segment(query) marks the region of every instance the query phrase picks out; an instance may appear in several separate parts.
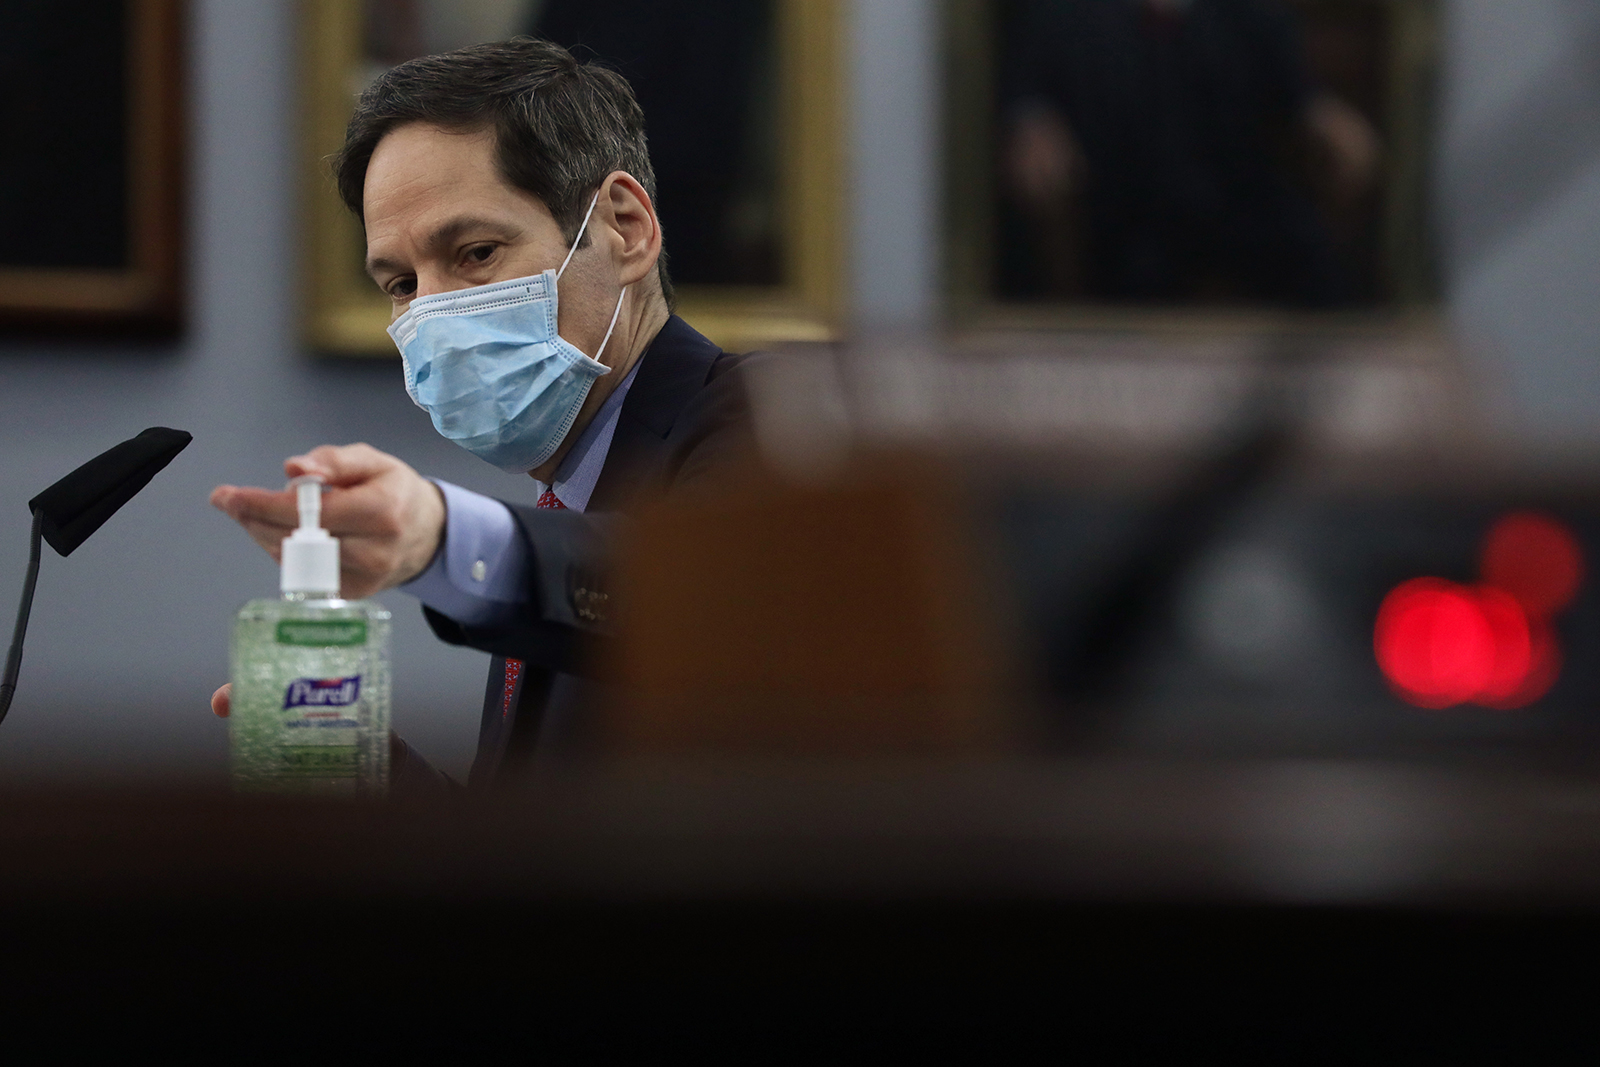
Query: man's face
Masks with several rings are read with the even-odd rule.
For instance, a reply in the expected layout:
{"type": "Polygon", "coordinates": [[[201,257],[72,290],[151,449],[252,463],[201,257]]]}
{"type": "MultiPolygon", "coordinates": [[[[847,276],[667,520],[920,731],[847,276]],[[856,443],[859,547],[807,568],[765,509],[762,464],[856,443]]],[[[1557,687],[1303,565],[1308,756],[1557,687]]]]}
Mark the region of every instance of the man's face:
{"type": "Polygon", "coordinates": [[[460,134],[417,122],[393,130],[378,143],[367,168],[363,199],[367,239],[367,270],[392,301],[394,318],[404,312],[413,298],[528,276],[559,267],[567,252],[566,242],[550,212],[539,199],[506,183],[496,167],[493,130],[460,134]]]}

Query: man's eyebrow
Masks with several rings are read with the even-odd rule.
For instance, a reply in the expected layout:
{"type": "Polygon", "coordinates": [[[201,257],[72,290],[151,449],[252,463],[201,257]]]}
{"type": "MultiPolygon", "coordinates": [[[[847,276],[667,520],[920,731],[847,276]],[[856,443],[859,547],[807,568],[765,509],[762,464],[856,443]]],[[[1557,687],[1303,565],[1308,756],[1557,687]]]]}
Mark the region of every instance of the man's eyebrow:
{"type": "Polygon", "coordinates": [[[367,258],[365,265],[365,272],[375,280],[380,272],[398,272],[402,266],[396,261],[385,257],[367,258]]]}
{"type": "MultiPolygon", "coordinates": [[[[457,242],[464,233],[475,231],[486,231],[494,235],[509,238],[517,236],[521,232],[521,228],[507,221],[478,216],[460,216],[449,220],[434,229],[423,242],[430,252],[457,242]]],[[[382,256],[370,258],[366,261],[366,272],[375,278],[380,271],[398,271],[405,268],[397,261],[382,256]]]]}

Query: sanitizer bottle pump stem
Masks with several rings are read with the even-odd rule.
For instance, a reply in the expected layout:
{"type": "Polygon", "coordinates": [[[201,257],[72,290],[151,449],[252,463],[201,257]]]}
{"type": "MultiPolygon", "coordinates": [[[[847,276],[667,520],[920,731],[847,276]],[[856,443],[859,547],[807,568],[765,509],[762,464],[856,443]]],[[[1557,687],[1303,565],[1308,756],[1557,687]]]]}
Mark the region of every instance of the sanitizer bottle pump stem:
{"type": "Polygon", "coordinates": [[[339,541],[321,526],[321,479],[310,476],[294,479],[300,524],[282,543],[280,586],[282,598],[252,600],[239,611],[233,631],[230,731],[233,781],[241,791],[381,797],[388,787],[390,700],[389,658],[390,612],[375,602],[339,599],[339,541]]]}

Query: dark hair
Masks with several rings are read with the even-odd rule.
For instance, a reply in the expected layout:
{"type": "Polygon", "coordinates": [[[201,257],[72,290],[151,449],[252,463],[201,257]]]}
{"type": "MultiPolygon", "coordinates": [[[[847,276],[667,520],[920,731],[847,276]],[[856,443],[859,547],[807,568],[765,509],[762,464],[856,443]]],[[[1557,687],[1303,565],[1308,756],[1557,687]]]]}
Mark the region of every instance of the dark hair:
{"type": "MultiPolygon", "coordinates": [[[[352,213],[363,218],[362,194],[369,160],[382,138],[399,126],[418,121],[460,131],[494,129],[499,170],[508,183],[537,197],[551,213],[568,243],[575,239],[594,191],[609,173],[620,169],[632,175],[655,201],[656,183],[646,144],[643,114],[625,78],[595,61],[580,62],[563,47],[537,38],[519,37],[506,42],[486,44],[414,59],[386,71],[362,93],[348,126],[344,145],[332,162],[339,194],[352,213]]],[[[674,301],[663,250],[657,265],[662,291],[670,308],[674,301]]]]}

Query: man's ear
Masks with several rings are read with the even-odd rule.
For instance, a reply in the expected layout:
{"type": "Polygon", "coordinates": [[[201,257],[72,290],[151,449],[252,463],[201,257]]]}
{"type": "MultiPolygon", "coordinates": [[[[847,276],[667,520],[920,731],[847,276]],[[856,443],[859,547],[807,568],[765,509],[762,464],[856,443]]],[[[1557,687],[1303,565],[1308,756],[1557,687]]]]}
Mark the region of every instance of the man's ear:
{"type": "Polygon", "coordinates": [[[609,208],[611,226],[622,239],[616,253],[621,285],[630,285],[654,274],[662,245],[661,229],[650,196],[633,176],[623,171],[615,171],[608,176],[602,187],[601,199],[609,208]]]}

